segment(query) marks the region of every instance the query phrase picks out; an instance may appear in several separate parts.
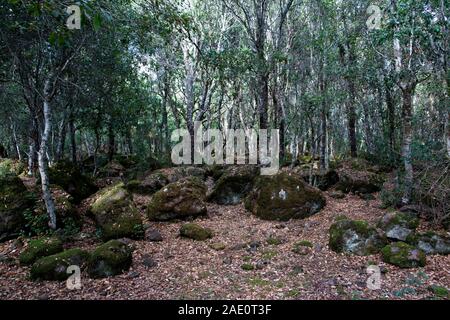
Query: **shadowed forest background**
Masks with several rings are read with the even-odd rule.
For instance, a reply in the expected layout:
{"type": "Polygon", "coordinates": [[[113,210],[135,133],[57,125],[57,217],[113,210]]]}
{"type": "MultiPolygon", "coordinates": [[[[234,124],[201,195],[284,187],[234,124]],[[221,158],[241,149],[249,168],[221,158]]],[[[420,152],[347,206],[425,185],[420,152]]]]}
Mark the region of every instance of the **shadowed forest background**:
{"type": "MultiPolygon", "coordinates": [[[[89,284],[99,290],[69,293],[82,298],[124,298],[123,283],[140,279],[131,298],[387,298],[447,298],[450,281],[447,256],[450,251],[450,197],[449,2],[442,0],[341,1],[337,0],[131,0],[106,1],[2,0],[0,4],[0,211],[0,281],[5,289],[0,298],[70,297],[61,285],[29,282],[28,271],[33,280],[65,280],[68,265],[84,265],[91,279],[121,275],[112,292],[94,280],[89,284]],[[193,138],[196,120],[206,129],[221,129],[225,139],[228,129],[280,129],[280,175],[258,178],[257,167],[216,165],[174,166],[171,160],[173,129],[185,128],[193,138]],[[327,263],[338,269],[340,259],[349,259],[349,265],[371,264],[367,257],[381,253],[375,261],[388,264],[391,284],[382,293],[351,286],[364,281],[364,271],[358,282],[345,267],[331,276],[325,274],[327,263]],[[141,275],[141,263],[150,270],[169,264],[167,271],[175,280],[182,272],[187,283],[175,281],[169,291],[157,292],[158,280],[141,275]],[[229,282],[217,283],[199,261],[206,257],[231,274],[229,282]],[[68,6],[75,4],[81,8],[81,30],[67,28],[68,6]],[[424,286],[399,283],[412,277],[402,269],[426,268],[413,276],[423,282],[424,286]],[[300,266],[295,262],[285,272],[282,261],[294,261],[299,257],[311,257],[300,266]],[[207,242],[198,246],[178,241],[184,237],[207,242]],[[354,280],[351,285],[340,283],[339,271],[354,280]],[[20,265],[17,283],[7,274],[20,265]],[[30,294],[12,289],[19,285],[31,288],[30,294]],[[320,274],[307,280],[308,266],[320,274]],[[63,254],[63,273],[59,263],[51,258],[63,254]],[[112,260],[108,252],[120,252],[123,256],[112,260]],[[368,9],[372,4],[380,8],[380,15],[368,9]],[[239,290],[222,292],[235,283],[239,290]],[[266,272],[247,278],[247,272],[266,272]],[[179,255],[197,251],[189,259],[179,255]],[[201,223],[184,223],[197,217],[201,223]],[[205,250],[213,250],[215,258],[209,257],[205,250]],[[342,258],[336,252],[353,254],[342,258]],[[195,290],[190,287],[195,279],[198,283],[195,290]]],[[[218,278],[228,279],[219,271],[218,278]]]]}

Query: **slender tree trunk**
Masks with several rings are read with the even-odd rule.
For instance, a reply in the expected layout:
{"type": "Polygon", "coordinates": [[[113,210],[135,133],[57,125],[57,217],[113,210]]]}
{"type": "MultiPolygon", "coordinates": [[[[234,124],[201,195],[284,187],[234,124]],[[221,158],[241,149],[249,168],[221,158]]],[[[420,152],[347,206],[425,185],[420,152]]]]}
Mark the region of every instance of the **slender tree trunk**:
{"type": "Polygon", "coordinates": [[[12,119],[10,117],[11,128],[13,140],[14,147],[17,154],[18,160],[21,161],[22,161],[22,156],[19,143],[18,140],[16,130],[16,128],[12,119]]]}
{"type": "Polygon", "coordinates": [[[112,161],[115,154],[116,148],[115,150],[116,146],[113,124],[111,120],[108,125],[108,155],[109,161],[112,161]]]}
{"type": "Polygon", "coordinates": [[[350,100],[348,104],[347,112],[348,126],[348,135],[349,139],[351,156],[352,158],[356,158],[358,156],[357,153],[356,127],[356,117],[355,94],[355,88],[352,80],[349,81],[350,100]]]}
{"type": "Polygon", "coordinates": [[[410,203],[412,195],[413,181],[414,175],[412,162],[412,158],[411,147],[413,135],[412,124],[412,101],[415,89],[415,84],[411,85],[408,85],[402,88],[403,102],[402,108],[403,122],[403,149],[402,153],[404,164],[405,173],[404,184],[404,192],[402,200],[402,203],[406,205],[410,203]]]}
{"type": "Polygon", "coordinates": [[[65,144],[67,129],[67,125],[65,117],[64,118],[61,123],[58,137],[58,141],[56,151],[56,161],[58,161],[62,159],[64,154],[65,144]]]}
{"type": "Polygon", "coordinates": [[[77,163],[77,150],[75,126],[74,122],[73,113],[70,117],[69,124],[69,128],[71,147],[71,157],[72,161],[74,164],[77,163]]]}
{"type": "Polygon", "coordinates": [[[48,176],[48,161],[47,156],[48,142],[51,131],[51,109],[50,104],[48,99],[49,91],[49,82],[47,81],[45,85],[44,96],[43,114],[44,118],[44,126],[38,156],[39,169],[41,178],[42,193],[43,198],[49,218],[49,225],[51,229],[55,230],[57,226],[56,223],[56,212],[55,207],[50,188],[50,182],[48,176]]]}
{"type": "Polygon", "coordinates": [[[391,154],[394,154],[395,150],[395,107],[391,92],[392,88],[392,87],[388,85],[387,80],[385,82],[385,93],[387,109],[388,117],[388,130],[389,142],[390,150],[391,154]]]}

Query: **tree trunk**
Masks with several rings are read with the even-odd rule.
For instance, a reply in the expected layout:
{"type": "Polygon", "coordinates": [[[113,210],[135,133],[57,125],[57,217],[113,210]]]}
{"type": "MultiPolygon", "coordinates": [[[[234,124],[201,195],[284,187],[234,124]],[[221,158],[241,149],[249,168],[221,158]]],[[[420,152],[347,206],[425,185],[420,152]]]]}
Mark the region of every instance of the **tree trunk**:
{"type": "Polygon", "coordinates": [[[73,114],[70,116],[69,125],[69,129],[71,145],[71,158],[73,163],[76,164],[77,162],[77,147],[76,142],[75,127],[74,123],[73,114]]]}
{"type": "Polygon", "coordinates": [[[355,96],[355,89],[353,81],[350,80],[349,83],[350,99],[350,103],[349,101],[347,110],[348,124],[348,135],[349,139],[351,156],[352,158],[356,158],[357,156],[357,151],[356,128],[356,119],[355,96]]]}
{"type": "MultiPolygon", "coordinates": [[[[17,155],[19,161],[22,161],[22,157],[20,147],[19,142],[17,137],[16,128],[12,119],[10,117],[11,128],[13,141],[14,147],[16,151],[17,155]]],[[[1,158],[1,154],[0,156],[1,158]]]]}
{"type": "Polygon", "coordinates": [[[58,138],[58,141],[56,151],[56,157],[55,155],[56,161],[58,161],[62,159],[64,154],[65,144],[67,129],[67,125],[65,117],[64,118],[61,122],[58,138]]]}
{"type": "Polygon", "coordinates": [[[385,92],[387,109],[388,117],[388,131],[390,150],[392,155],[395,151],[395,107],[393,99],[391,93],[392,88],[387,82],[387,80],[385,80],[385,92]]]}
{"type": "Polygon", "coordinates": [[[43,107],[44,123],[43,133],[42,135],[41,142],[38,154],[39,171],[41,177],[42,195],[46,208],[49,218],[49,227],[54,230],[56,230],[56,212],[50,188],[50,184],[48,176],[48,163],[47,154],[48,142],[51,130],[51,109],[50,104],[48,100],[49,85],[48,80],[45,85],[44,96],[44,103],[43,107]]]}
{"type": "Polygon", "coordinates": [[[112,121],[110,121],[108,125],[108,155],[109,161],[112,161],[115,153],[115,137],[113,125],[112,121]]]}
{"type": "Polygon", "coordinates": [[[413,182],[414,175],[412,161],[411,147],[413,135],[412,126],[412,101],[415,89],[415,84],[411,84],[406,86],[402,88],[403,102],[402,110],[403,122],[403,147],[402,153],[404,164],[405,173],[404,184],[404,192],[402,200],[402,204],[406,205],[410,203],[412,194],[413,182]]]}

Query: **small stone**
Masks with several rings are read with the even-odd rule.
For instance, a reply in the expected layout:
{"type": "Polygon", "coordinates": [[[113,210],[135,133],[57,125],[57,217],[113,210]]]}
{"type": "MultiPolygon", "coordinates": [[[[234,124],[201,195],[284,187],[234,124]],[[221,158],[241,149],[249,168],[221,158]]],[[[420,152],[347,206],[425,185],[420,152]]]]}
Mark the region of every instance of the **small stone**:
{"type": "Polygon", "coordinates": [[[334,191],[330,193],[330,197],[334,199],[344,199],[346,196],[343,192],[339,191],[334,191]]]}
{"type": "Polygon", "coordinates": [[[214,243],[210,245],[210,248],[214,249],[212,250],[220,251],[224,250],[226,247],[227,246],[223,243],[214,243]]]}
{"type": "Polygon", "coordinates": [[[259,241],[253,241],[249,243],[249,247],[251,248],[255,248],[256,249],[260,247],[261,246],[261,242],[259,241]]]}
{"type": "Polygon", "coordinates": [[[265,268],[269,263],[267,260],[259,260],[256,264],[256,268],[257,270],[261,270],[265,268]]]}
{"type": "Polygon", "coordinates": [[[237,244],[231,247],[230,249],[234,251],[237,251],[245,249],[247,246],[246,244],[242,243],[241,244],[237,244]]]}
{"type": "Polygon", "coordinates": [[[226,265],[228,265],[232,264],[232,257],[228,256],[223,259],[223,263],[226,265]]]}
{"type": "Polygon", "coordinates": [[[163,241],[162,235],[161,234],[158,230],[154,229],[147,229],[145,233],[145,239],[151,242],[159,242],[163,241]]]}
{"type": "Polygon", "coordinates": [[[157,262],[149,255],[144,255],[143,258],[143,265],[147,267],[148,268],[153,268],[157,266],[157,262]]]}
{"type": "Polygon", "coordinates": [[[139,277],[139,273],[134,271],[132,272],[130,272],[128,276],[128,278],[132,279],[137,278],[139,277]]]}
{"type": "Polygon", "coordinates": [[[366,193],[362,193],[360,195],[359,193],[359,197],[363,200],[370,201],[376,200],[375,196],[371,194],[366,193]]]}

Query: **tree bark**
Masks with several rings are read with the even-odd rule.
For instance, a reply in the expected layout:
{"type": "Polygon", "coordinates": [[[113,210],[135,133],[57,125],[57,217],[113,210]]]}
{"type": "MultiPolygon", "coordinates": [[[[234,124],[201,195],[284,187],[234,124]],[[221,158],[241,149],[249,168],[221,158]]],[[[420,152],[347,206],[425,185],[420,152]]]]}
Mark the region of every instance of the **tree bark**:
{"type": "Polygon", "coordinates": [[[73,163],[76,164],[77,162],[77,151],[76,136],[75,131],[76,131],[74,122],[73,113],[70,117],[69,124],[69,129],[71,145],[71,158],[73,163]]]}
{"type": "Polygon", "coordinates": [[[412,101],[415,89],[415,84],[410,84],[403,87],[402,90],[403,103],[402,107],[403,125],[403,140],[402,153],[404,164],[405,173],[404,184],[404,192],[402,200],[402,204],[409,204],[411,200],[413,186],[414,170],[413,172],[412,158],[411,147],[413,135],[412,124],[412,101]]]}
{"type": "Polygon", "coordinates": [[[39,170],[41,178],[42,195],[46,208],[49,218],[49,227],[54,230],[56,230],[56,212],[55,207],[50,188],[50,183],[48,175],[48,161],[47,156],[48,142],[51,131],[51,109],[50,104],[48,98],[50,89],[48,80],[45,85],[44,94],[43,117],[44,115],[44,126],[38,156],[39,170]]]}

